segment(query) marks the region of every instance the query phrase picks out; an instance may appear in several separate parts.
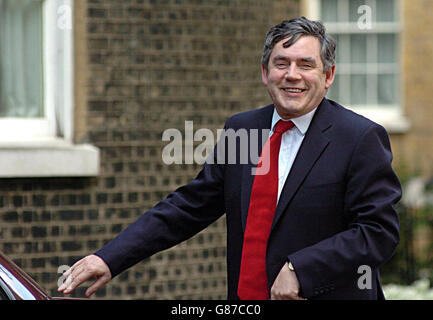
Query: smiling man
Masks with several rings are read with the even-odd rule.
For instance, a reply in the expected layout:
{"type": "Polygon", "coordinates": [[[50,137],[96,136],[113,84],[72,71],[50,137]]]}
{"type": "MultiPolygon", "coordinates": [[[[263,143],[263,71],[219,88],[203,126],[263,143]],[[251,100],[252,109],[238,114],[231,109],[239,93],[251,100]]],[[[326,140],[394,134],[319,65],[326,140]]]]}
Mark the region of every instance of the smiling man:
{"type": "Polygon", "coordinates": [[[269,160],[270,169],[266,174],[252,175],[253,163],[232,163],[217,161],[206,163],[196,178],[188,184],[176,190],[149,210],[100,250],[80,260],[66,272],[67,280],[58,290],[68,294],[89,278],[97,278],[85,294],[90,295],[119,273],[155,253],[168,248],[196,234],[225,213],[227,224],[227,247],[228,299],[383,299],[378,267],[391,257],[399,241],[399,222],[394,206],[401,197],[400,184],[391,166],[392,155],[388,135],[383,127],[325,98],[327,90],[333,83],[335,71],[335,43],[326,33],[322,24],[302,17],[280,23],[271,29],[266,37],[262,60],[262,80],[268,91],[273,103],[269,106],[235,115],[226,122],[225,129],[271,130],[265,145],[257,145],[259,150],[269,150],[261,155],[261,163],[269,160]],[[359,287],[359,267],[367,267],[371,272],[371,285],[359,287]]]}
{"type": "Polygon", "coordinates": [[[311,111],[317,107],[326,94],[327,89],[332,85],[334,78],[335,65],[328,67],[326,71],[320,55],[321,51],[321,45],[318,39],[313,36],[303,36],[289,46],[290,40],[285,39],[281,40],[275,45],[269,58],[269,62],[262,64],[262,81],[266,85],[271,98],[278,113],[283,119],[289,119],[301,116],[311,111]]]}

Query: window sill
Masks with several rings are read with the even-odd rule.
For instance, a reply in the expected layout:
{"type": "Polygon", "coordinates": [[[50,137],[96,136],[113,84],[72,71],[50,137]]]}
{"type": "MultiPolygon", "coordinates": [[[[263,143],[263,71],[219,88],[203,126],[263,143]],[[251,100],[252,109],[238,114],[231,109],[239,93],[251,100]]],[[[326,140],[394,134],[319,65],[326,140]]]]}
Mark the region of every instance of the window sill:
{"type": "Polygon", "coordinates": [[[351,110],[383,126],[387,130],[389,134],[402,134],[408,132],[410,128],[410,123],[409,119],[404,116],[398,108],[394,107],[395,108],[367,107],[352,107],[351,110]]]}
{"type": "Polygon", "coordinates": [[[98,175],[100,168],[99,162],[100,157],[98,148],[87,144],[74,145],[61,139],[31,139],[33,140],[7,141],[0,141],[0,178],[18,178],[41,177],[89,177],[98,175]]]}

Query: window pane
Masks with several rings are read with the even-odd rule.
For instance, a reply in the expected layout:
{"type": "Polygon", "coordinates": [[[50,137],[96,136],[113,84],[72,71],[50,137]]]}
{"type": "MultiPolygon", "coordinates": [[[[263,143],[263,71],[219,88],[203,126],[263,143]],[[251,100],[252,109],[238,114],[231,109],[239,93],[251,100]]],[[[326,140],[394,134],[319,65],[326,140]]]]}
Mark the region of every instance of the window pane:
{"type": "Polygon", "coordinates": [[[350,51],[346,49],[350,46],[350,35],[342,34],[338,35],[340,36],[335,36],[334,38],[336,41],[337,46],[336,51],[336,58],[338,63],[350,63],[350,59],[349,52],[350,51]]]}
{"type": "Polygon", "coordinates": [[[394,0],[378,0],[380,1],[376,1],[376,18],[378,22],[392,22],[395,20],[394,11],[394,0]]]}
{"type": "Polygon", "coordinates": [[[378,61],[378,52],[377,45],[378,37],[377,39],[378,34],[376,33],[371,33],[373,34],[368,34],[366,35],[367,39],[367,63],[377,63],[378,61]]]}
{"type": "Polygon", "coordinates": [[[350,99],[350,84],[351,86],[350,79],[350,75],[343,74],[339,74],[339,97],[340,101],[336,101],[341,104],[349,106],[351,102],[350,99]]]}
{"type": "Polygon", "coordinates": [[[367,101],[366,96],[366,75],[362,74],[361,75],[357,74],[351,76],[351,104],[354,105],[362,105],[366,104],[367,101]]]}
{"type": "Polygon", "coordinates": [[[395,75],[391,74],[382,74],[378,76],[378,99],[379,104],[395,104],[397,100],[396,95],[396,80],[395,75]]]}
{"type": "Polygon", "coordinates": [[[364,13],[364,11],[363,10],[361,14],[358,13],[358,9],[361,5],[365,5],[366,0],[350,0],[349,3],[349,21],[352,22],[357,22],[359,19],[364,13]]]}
{"type": "Polygon", "coordinates": [[[367,94],[366,97],[368,106],[369,105],[378,105],[377,94],[376,95],[377,89],[377,74],[375,73],[369,73],[371,74],[367,74],[367,91],[366,89],[367,94]]]}
{"type": "Polygon", "coordinates": [[[43,116],[42,42],[42,2],[39,0],[0,0],[0,117],[39,117],[43,116]]]}
{"type": "Polygon", "coordinates": [[[378,62],[381,63],[391,63],[396,62],[396,38],[395,34],[379,34],[378,37],[378,62]]]}
{"type": "Polygon", "coordinates": [[[356,34],[350,36],[351,42],[351,62],[354,63],[365,63],[366,61],[366,57],[367,53],[366,48],[366,35],[361,35],[356,34]]]}
{"type": "Polygon", "coordinates": [[[321,18],[323,22],[334,22],[338,21],[337,14],[338,10],[337,5],[337,0],[328,0],[324,1],[321,1],[321,18]]]}

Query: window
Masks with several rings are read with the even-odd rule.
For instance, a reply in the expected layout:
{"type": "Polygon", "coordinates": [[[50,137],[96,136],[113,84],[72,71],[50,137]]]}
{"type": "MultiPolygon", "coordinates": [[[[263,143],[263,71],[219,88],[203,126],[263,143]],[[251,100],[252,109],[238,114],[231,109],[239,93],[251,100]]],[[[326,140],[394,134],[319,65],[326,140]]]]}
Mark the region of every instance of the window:
{"type": "Polygon", "coordinates": [[[21,118],[40,117],[44,115],[42,96],[43,83],[42,74],[42,1],[20,1],[2,0],[0,14],[0,63],[2,71],[0,85],[0,117],[5,118],[21,118]],[[33,50],[30,52],[24,49],[27,43],[33,50]]]}
{"type": "Polygon", "coordinates": [[[5,290],[1,287],[2,283],[0,281],[0,301],[3,300],[11,300],[9,296],[6,294],[5,290]]]}
{"type": "Polygon", "coordinates": [[[98,150],[90,146],[72,145],[73,135],[74,76],[73,71],[74,60],[73,53],[73,29],[72,18],[73,2],[69,0],[0,0],[0,177],[58,176],[95,175],[98,170],[98,150]],[[78,161],[76,166],[65,168],[65,159],[71,156],[78,161]]]}
{"type": "Polygon", "coordinates": [[[399,0],[310,0],[308,4],[310,18],[322,21],[329,32],[337,43],[336,62],[336,74],[334,82],[328,92],[327,97],[340,103],[382,124],[392,132],[405,131],[408,127],[408,123],[402,114],[402,97],[400,93],[400,55],[399,36],[401,29],[399,21],[399,0]]]}
{"type": "Polygon", "coordinates": [[[58,101],[55,93],[57,84],[63,86],[62,94],[70,95],[71,89],[71,75],[67,73],[67,65],[71,63],[68,49],[72,42],[68,39],[68,32],[63,32],[63,41],[60,41],[58,31],[51,20],[54,1],[32,0],[0,0],[0,126],[0,140],[32,140],[36,139],[63,136],[62,128],[66,122],[56,116],[56,112],[67,110],[68,106],[58,101]],[[63,71],[64,75],[56,74],[56,70],[63,71]]]}

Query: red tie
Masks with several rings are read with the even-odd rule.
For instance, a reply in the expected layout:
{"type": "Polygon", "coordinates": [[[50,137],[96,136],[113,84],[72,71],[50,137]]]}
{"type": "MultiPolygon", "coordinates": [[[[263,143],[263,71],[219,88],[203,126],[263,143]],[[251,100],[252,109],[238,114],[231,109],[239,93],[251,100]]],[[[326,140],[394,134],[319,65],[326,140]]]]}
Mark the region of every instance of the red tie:
{"type": "Polygon", "coordinates": [[[295,126],[291,121],[279,121],[276,125],[272,136],[266,142],[261,155],[252,188],[249,208],[243,244],[241,266],[238,287],[238,295],[241,300],[268,300],[269,294],[266,267],[266,253],[267,243],[274,215],[276,209],[278,189],[278,160],[282,134],[295,126]],[[257,174],[260,168],[266,165],[269,169],[266,174],[257,174]]]}

